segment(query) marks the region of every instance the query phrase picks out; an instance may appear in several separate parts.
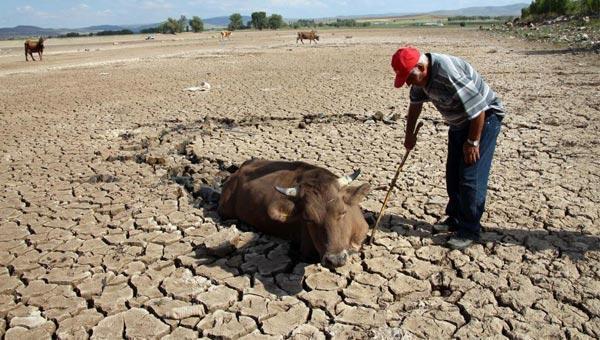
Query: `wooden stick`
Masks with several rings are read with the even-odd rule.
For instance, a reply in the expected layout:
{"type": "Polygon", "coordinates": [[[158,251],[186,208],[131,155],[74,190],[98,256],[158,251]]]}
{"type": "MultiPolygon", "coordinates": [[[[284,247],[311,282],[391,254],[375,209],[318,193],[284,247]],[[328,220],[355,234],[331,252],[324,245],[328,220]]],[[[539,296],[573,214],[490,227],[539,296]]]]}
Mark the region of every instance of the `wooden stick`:
{"type": "MultiPolygon", "coordinates": [[[[372,245],[374,241],[375,232],[382,217],[388,200],[391,193],[396,184],[399,175],[409,155],[411,150],[407,149],[395,174],[393,178],[384,200],[379,214],[375,224],[371,233],[369,244],[372,245]]],[[[423,125],[423,122],[419,122],[416,128],[414,133],[416,138],[416,136],[423,125]]]]}

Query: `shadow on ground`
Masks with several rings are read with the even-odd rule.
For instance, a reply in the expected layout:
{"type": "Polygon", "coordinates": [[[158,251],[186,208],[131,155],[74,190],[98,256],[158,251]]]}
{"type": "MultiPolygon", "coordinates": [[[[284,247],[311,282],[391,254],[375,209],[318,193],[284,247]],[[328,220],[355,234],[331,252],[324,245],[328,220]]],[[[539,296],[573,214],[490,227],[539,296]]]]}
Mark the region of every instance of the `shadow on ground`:
{"type": "MultiPolygon", "coordinates": [[[[228,280],[247,280],[250,284],[247,293],[263,296],[273,295],[279,297],[295,295],[306,289],[304,281],[307,266],[318,262],[318,258],[307,261],[301,258],[297,246],[289,241],[255,232],[253,228],[235,220],[217,222],[222,226],[220,232],[225,232],[229,229],[238,229],[242,234],[252,234],[252,238],[244,241],[241,247],[238,239],[215,245],[213,248],[202,245],[195,247],[195,256],[200,266],[196,268],[196,273],[220,280],[228,284],[228,280]]],[[[566,256],[575,261],[582,260],[587,252],[600,250],[600,237],[578,232],[516,229],[506,228],[484,228],[480,243],[486,244],[490,242],[494,244],[521,245],[531,252],[546,251],[550,250],[558,258],[566,256]]],[[[423,221],[404,218],[390,213],[382,218],[382,225],[375,235],[376,245],[379,238],[389,238],[390,231],[397,233],[399,238],[408,237],[428,238],[432,240],[432,244],[444,246],[449,234],[432,234],[432,225],[423,221]]],[[[373,212],[366,212],[365,215],[372,229],[375,221],[373,212]]],[[[334,270],[319,266],[319,270],[334,272],[334,270]]],[[[365,259],[365,253],[360,253],[361,261],[365,259]]],[[[365,242],[369,242],[368,236],[365,242]]]]}
{"type": "MultiPolygon", "coordinates": [[[[587,252],[600,250],[600,237],[593,235],[577,231],[557,230],[535,229],[525,229],[490,227],[483,226],[480,243],[486,243],[491,242],[499,244],[521,245],[531,252],[535,252],[551,250],[556,253],[557,257],[566,256],[575,261],[583,259],[587,252]]],[[[431,238],[434,244],[443,245],[449,234],[432,234],[432,225],[423,221],[407,219],[396,215],[385,215],[382,220],[386,221],[393,221],[391,227],[402,236],[415,236],[423,238],[431,238]]],[[[388,222],[388,225],[384,225],[384,229],[390,230],[390,222],[388,222]]]]}
{"type": "MultiPolygon", "coordinates": [[[[256,232],[254,228],[236,220],[223,221],[215,212],[219,197],[219,187],[210,187],[201,184],[199,188],[194,185],[194,179],[186,177],[185,183],[175,178],[171,178],[181,185],[197,199],[195,206],[204,210],[213,217],[218,229],[217,236],[209,234],[206,241],[197,245],[194,250],[195,262],[193,266],[195,273],[232,286],[241,285],[246,293],[267,297],[271,295],[279,297],[295,295],[306,289],[304,281],[307,266],[317,263],[320,259],[302,259],[298,251],[299,247],[289,241],[256,232]]],[[[494,227],[484,227],[480,242],[490,249],[489,244],[519,245],[531,252],[551,252],[556,258],[567,257],[574,261],[583,260],[587,252],[600,250],[600,237],[576,231],[536,229],[536,230],[494,227]]],[[[381,220],[379,229],[376,233],[375,244],[382,244],[377,241],[380,236],[393,246],[393,241],[408,237],[432,240],[424,243],[444,246],[450,234],[432,234],[432,225],[422,220],[409,219],[393,214],[386,214],[381,220]]],[[[364,216],[372,229],[378,212],[365,211],[364,216]]],[[[234,172],[237,167],[222,170],[225,174],[234,172]]],[[[318,266],[318,270],[334,272],[334,270],[318,266]]],[[[363,251],[360,255],[360,261],[365,260],[367,254],[363,251]]],[[[368,236],[366,242],[371,241],[368,236]]]]}
{"type": "Polygon", "coordinates": [[[600,50],[600,44],[599,46],[586,48],[581,47],[577,48],[554,49],[540,50],[530,50],[520,51],[517,53],[529,56],[558,55],[570,54],[585,53],[594,52],[598,53],[600,50]]]}

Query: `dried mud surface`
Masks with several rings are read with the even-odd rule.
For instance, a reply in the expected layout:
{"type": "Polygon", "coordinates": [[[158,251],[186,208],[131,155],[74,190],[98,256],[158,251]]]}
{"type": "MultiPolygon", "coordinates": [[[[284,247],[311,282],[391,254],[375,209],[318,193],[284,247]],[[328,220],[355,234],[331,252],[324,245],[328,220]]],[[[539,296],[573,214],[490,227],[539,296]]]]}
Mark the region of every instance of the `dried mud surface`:
{"type": "Polygon", "coordinates": [[[434,338],[600,338],[599,113],[600,60],[597,55],[554,53],[544,46],[493,36],[485,31],[450,29],[324,31],[319,45],[295,45],[295,31],[234,33],[230,41],[220,42],[212,33],[159,36],[153,41],[142,41],[143,37],[48,40],[44,62],[25,63],[19,41],[0,43],[0,187],[0,336],[7,338],[163,338],[326,339],[415,337],[434,338]],[[301,262],[289,243],[259,233],[237,221],[221,221],[201,186],[217,186],[238,164],[251,157],[310,161],[341,175],[361,167],[363,180],[374,188],[362,205],[370,220],[379,208],[403,151],[402,142],[408,89],[393,90],[389,58],[398,46],[409,43],[427,50],[458,55],[471,62],[502,98],[509,113],[500,136],[490,182],[482,242],[464,251],[452,251],[443,246],[448,235],[431,235],[432,223],[442,217],[445,202],[444,167],[447,128],[431,105],[425,107],[419,142],[399,179],[374,245],[355,255],[346,266],[333,270],[301,262]],[[208,92],[191,92],[183,90],[204,81],[213,85],[208,92]]]}

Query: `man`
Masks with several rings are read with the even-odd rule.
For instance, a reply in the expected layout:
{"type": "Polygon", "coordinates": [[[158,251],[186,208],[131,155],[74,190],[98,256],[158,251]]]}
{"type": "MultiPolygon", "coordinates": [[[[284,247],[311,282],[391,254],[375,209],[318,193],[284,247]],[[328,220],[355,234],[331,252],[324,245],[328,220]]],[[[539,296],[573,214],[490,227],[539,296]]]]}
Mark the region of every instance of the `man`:
{"type": "Polygon", "coordinates": [[[442,54],[430,53],[422,54],[416,48],[406,47],[398,50],[392,57],[392,66],[396,74],[395,87],[400,88],[406,83],[410,87],[410,103],[408,112],[404,145],[406,149],[411,150],[416,144],[415,126],[424,102],[429,101],[435,106],[449,126],[448,139],[448,153],[446,165],[446,183],[449,199],[446,209],[447,218],[444,222],[434,225],[434,232],[456,232],[448,241],[448,245],[455,249],[463,249],[479,239],[481,227],[480,220],[484,211],[488,179],[497,139],[505,113],[501,103],[495,94],[470,64],[459,58],[442,54]]]}

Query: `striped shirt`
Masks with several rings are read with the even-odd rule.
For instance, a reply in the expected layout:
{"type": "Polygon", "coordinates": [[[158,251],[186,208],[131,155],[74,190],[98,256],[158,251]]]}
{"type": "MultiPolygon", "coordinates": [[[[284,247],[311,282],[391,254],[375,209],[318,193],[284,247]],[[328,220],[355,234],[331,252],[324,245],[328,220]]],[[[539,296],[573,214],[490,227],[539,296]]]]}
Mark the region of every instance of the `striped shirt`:
{"type": "Polygon", "coordinates": [[[412,86],[410,90],[410,103],[421,103],[429,101],[438,109],[447,123],[453,128],[462,128],[468,125],[468,121],[477,117],[480,112],[489,110],[501,116],[505,115],[504,109],[499,99],[473,67],[465,61],[456,57],[442,54],[428,53],[431,65],[428,82],[425,87],[412,86]]]}

